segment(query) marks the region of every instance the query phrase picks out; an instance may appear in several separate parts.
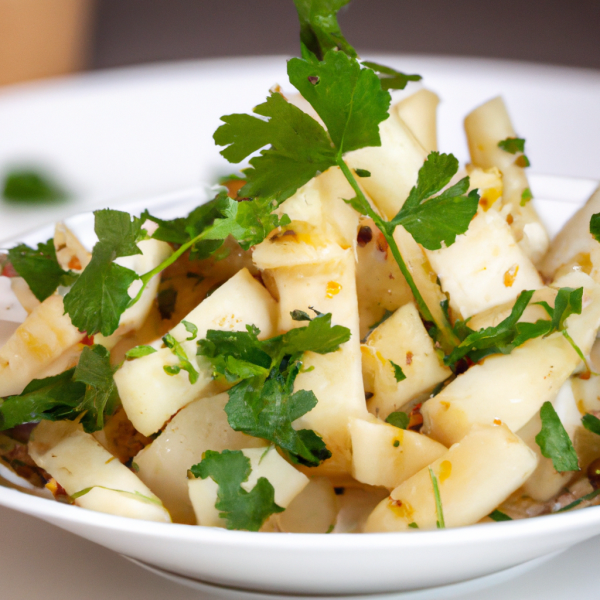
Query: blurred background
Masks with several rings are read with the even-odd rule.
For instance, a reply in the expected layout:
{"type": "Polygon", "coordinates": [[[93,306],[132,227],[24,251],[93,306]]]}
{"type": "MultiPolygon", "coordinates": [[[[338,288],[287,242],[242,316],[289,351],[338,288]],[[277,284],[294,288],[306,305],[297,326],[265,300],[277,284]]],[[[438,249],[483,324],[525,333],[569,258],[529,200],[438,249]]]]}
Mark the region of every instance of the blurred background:
{"type": "MultiPolygon", "coordinates": [[[[153,62],[223,56],[298,53],[295,8],[291,0],[0,0],[0,85],[82,70],[92,70],[153,62]]],[[[600,69],[600,45],[597,40],[600,23],[600,0],[455,0],[355,0],[341,12],[340,20],[345,34],[359,50],[505,58],[600,69]]]]}

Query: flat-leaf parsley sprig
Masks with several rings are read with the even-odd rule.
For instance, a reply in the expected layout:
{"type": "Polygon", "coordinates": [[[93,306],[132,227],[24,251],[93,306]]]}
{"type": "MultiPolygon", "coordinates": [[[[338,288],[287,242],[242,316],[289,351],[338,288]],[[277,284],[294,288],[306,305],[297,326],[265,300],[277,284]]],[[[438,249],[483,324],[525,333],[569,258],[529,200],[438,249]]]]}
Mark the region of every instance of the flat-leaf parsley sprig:
{"type": "Polygon", "coordinates": [[[291,82],[311,105],[325,124],[327,130],[277,93],[273,94],[254,111],[269,121],[247,114],[225,116],[214,136],[216,143],[225,147],[221,154],[232,162],[240,162],[260,149],[260,154],[250,159],[250,168],[244,171],[248,182],[240,191],[241,195],[274,198],[278,205],[315,176],[334,165],[340,168],[356,194],[349,202],[356,210],[371,217],[386,238],[392,253],[411,289],[424,319],[435,324],[442,333],[442,342],[446,351],[450,351],[456,341],[447,323],[437,323],[419,291],[393,237],[394,229],[401,224],[427,249],[436,249],[453,243],[457,235],[464,233],[477,209],[479,197],[476,191],[467,194],[469,179],[465,178],[438,196],[431,198],[446,186],[458,170],[458,161],[451,155],[431,153],[419,173],[419,179],[403,207],[391,221],[386,221],[372,208],[343,157],[346,153],[357,149],[381,145],[378,125],[388,118],[391,98],[372,69],[362,67],[357,60],[343,52],[328,50],[321,62],[313,55],[307,59],[293,58],[288,63],[288,74],[291,82]]]}
{"type": "MultiPolygon", "coordinates": [[[[295,430],[291,424],[316,406],[318,400],[313,392],[305,390],[293,391],[295,380],[301,369],[303,353],[307,351],[323,354],[335,351],[350,338],[350,330],[343,326],[331,324],[331,314],[319,314],[304,327],[296,328],[282,335],[262,341],[258,339],[259,329],[249,325],[246,332],[208,331],[205,339],[198,342],[198,354],[207,358],[212,364],[214,376],[235,384],[229,391],[229,400],[225,408],[230,426],[235,430],[270,441],[279,447],[292,462],[310,466],[317,466],[331,455],[322,439],[312,430],[295,430]]],[[[295,315],[305,321],[306,313],[295,315]]]]}

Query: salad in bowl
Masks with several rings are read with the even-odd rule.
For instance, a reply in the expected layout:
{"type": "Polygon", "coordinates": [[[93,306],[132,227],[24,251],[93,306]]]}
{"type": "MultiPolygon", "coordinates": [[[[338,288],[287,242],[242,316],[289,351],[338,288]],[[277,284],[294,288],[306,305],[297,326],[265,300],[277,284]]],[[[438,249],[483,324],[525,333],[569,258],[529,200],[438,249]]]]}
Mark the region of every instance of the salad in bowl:
{"type": "MultiPolygon", "coordinates": [[[[427,545],[435,531],[479,524],[473,534],[507,526],[492,523],[574,511],[600,503],[600,415],[596,336],[600,323],[600,194],[595,193],[551,243],[537,212],[528,181],[525,140],[516,135],[503,101],[497,97],[471,111],[464,123],[472,161],[461,169],[456,157],[436,150],[436,94],[419,84],[421,77],[360,59],[338,29],[335,13],[344,3],[295,0],[301,26],[301,57],[287,62],[293,94],[276,86],[252,114],[225,115],[213,138],[226,159],[235,165],[249,158],[249,168],[223,179],[210,198],[178,217],[157,210],[98,210],[85,222],[96,234],[79,236],[76,224],[58,223],[50,237],[33,244],[16,243],[0,256],[6,296],[22,322],[8,328],[0,352],[0,458],[13,487],[93,511],[173,529],[172,536],[203,535],[218,547],[222,529],[258,532],[267,546],[284,533],[309,534],[366,533],[365,547],[392,531],[389,544],[427,545]]],[[[138,535],[143,529],[104,517],[102,522],[138,535]]]]}

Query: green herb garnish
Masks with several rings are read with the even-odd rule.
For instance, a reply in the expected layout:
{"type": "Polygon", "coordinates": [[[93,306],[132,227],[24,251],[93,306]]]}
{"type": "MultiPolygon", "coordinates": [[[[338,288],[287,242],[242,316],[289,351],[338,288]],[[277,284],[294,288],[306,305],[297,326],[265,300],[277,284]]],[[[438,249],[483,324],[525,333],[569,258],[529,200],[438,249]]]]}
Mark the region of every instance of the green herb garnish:
{"type": "Polygon", "coordinates": [[[389,414],[385,421],[385,422],[390,424],[401,429],[406,430],[410,421],[410,416],[405,412],[400,411],[396,411],[389,414]]]}
{"type": "Polygon", "coordinates": [[[214,377],[236,384],[229,390],[229,401],[225,408],[230,426],[235,430],[270,441],[282,449],[291,461],[313,467],[331,456],[322,439],[313,430],[297,430],[292,427],[293,422],[316,406],[318,400],[312,391],[302,390],[293,393],[294,382],[302,366],[302,355],[307,351],[325,354],[336,350],[350,338],[350,331],[345,327],[331,324],[331,313],[316,316],[306,327],[295,328],[282,335],[263,341],[258,340],[259,329],[249,325],[246,332],[232,332],[209,330],[205,339],[198,342],[198,353],[212,362],[214,377]]]}
{"type": "Polygon", "coordinates": [[[220,511],[219,516],[226,521],[226,529],[239,530],[258,531],[270,515],[283,512],[283,508],[277,505],[274,500],[274,489],[271,483],[264,477],[260,477],[253,489],[249,492],[244,489],[241,484],[249,479],[251,472],[251,462],[240,450],[224,450],[220,453],[208,449],[204,454],[201,462],[191,467],[190,472],[194,477],[204,479],[210,477],[218,486],[217,500],[215,507],[220,511]]]}
{"type": "Polygon", "coordinates": [[[53,294],[59,286],[69,286],[73,284],[78,276],[75,272],[63,270],[58,262],[53,238],[44,243],[39,243],[36,250],[22,243],[8,250],[8,258],[14,269],[26,282],[34,295],[41,302],[53,294]]]}
{"type": "Polygon", "coordinates": [[[8,173],[5,178],[2,193],[3,198],[7,201],[14,202],[32,203],[53,202],[60,201],[68,199],[68,193],[48,175],[38,170],[29,168],[27,169],[16,169],[8,173]]]}
{"type": "Polygon", "coordinates": [[[429,472],[432,484],[436,507],[436,526],[439,530],[445,528],[445,523],[442,504],[441,497],[439,489],[438,480],[433,471],[431,467],[429,467],[429,472]]]}
{"type": "Polygon", "coordinates": [[[110,354],[102,345],[84,347],[77,366],[58,375],[39,380],[33,380],[21,394],[6,398],[0,406],[0,429],[5,430],[21,424],[46,420],[56,421],[63,420],[74,420],[80,417],[85,431],[89,433],[103,429],[105,421],[105,416],[113,413],[119,402],[116,386],[113,379],[114,368],[110,364],[110,354]]]}
{"type": "Polygon", "coordinates": [[[576,452],[571,441],[554,408],[550,402],[546,401],[543,405],[540,411],[540,415],[542,422],[542,429],[535,439],[540,449],[543,456],[552,460],[555,470],[559,472],[575,471],[580,469],[576,452]]]}

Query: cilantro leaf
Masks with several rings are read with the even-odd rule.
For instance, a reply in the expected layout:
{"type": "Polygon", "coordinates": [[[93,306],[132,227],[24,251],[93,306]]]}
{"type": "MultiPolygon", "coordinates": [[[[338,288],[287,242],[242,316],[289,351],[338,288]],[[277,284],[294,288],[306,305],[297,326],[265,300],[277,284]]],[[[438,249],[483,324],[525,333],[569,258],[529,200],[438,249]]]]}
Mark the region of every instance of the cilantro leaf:
{"type": "Polygon", "coordinates": [[[194,384],[198,381],[199,374],[190,361],[186,352],[181,343],[176,340],[169,332],[162,339],[167,348],[169,348],[179,361],[177,365],[163,366],[164,371],[169,375],[173,376],[178,374],[182,370],[187,371],[190,384],[194,384]]]}
{"type": "Polygon", "coordinates": [[[410,421],[410,417],[407,413],[400,411],[396,411],[389,414],[385,421],[387,423],[404,430],[407,428],[410,421]]]}
{"type": "Polygon", "coordinates": [[[85,430],[89,432],[103,429],[105,414],[112,414],[118,405],[119,401],[117,389],[113,377],[114,370],[110,363],[110,353],[103,345],[85,346],[73,375],[73,381],[85,384],[85,393],[81,402],[76,408],[77,412],[84,415],[81,421],[85,430]]]}
{"type": "Polygon", "coordinates": [[[239,450],[224,450],[220,453],[207,449],[201,462],[191,467],[190,471],[194,477],[204,479],[209,477],[218,485],[217,500],[215,506],[220,512],[219,516],[226,520],[227,529],[238,530],[258,531],[270,515],[282,512],[285,510],[274,502],[274,489],[271,483],[264,477],[259,478],[254,488],[249,493],[240,485],[248,480],[251,470],[250,460],[239,450]]]}
{"type": "Polygon", "coordinates": [[[589,431],[598,435],[600,435],[600,419],[593,415],[588,413],[582,419],[582,423],[585,428],[589,431]]]}
{"type": "Polygon", "coordinates": [[[8,397],[0,405],[0,429],[5,430],[24,423],[37,422],[41,420],[74,420],[83,415],[81,421],[85,430],[89,433],[103,428],[105,415],[112,414],[119,402],[108,351],[102,346],[84,347],[77,366],[58,375],[39,380],[33,380],[20,395],[8,397]]]}
{"type": "Polygon", "coordinates": [[[43,301],[54,293],[60,285],[69,286],[76,280],[77,274],[62,269],[58,263],[53,238],[44,243],[39,243],[36,250],[22,243],[8,250],[8,257],[14,269],[26,282],[37,299],[43,301]]]}
{"type": "Polygon", "coordinates": [[[576,451],[554,408],[550,402],[546,401],[543,405],[540,411],[540,415],[542,422],[542,429],[535,439],[536,442],[540,448],[542,455],[552,460],[555,470],[559,472],[580,470],[576,451]]]}
{"type": "Polygon", "coordinates": [[[328,51],[323,62],[315,64],[297,58],[291,59],[288,63],[288,74],[291,82],[316,111],[326,125],[328,133],[340,156],[350,151],[369,146],[380,146],[379,124],[390,116],[388,111],[391,100],[389,93],[383,90],[376,74],[370,69],[361,68],[360,63],[341,52],[328,51]]]}
{"type": "Polygon", "coordinates": [[[260,197],[274,199],[277,205],[292,195],[318,173],[326,170],[335,164],[335,152],[325,131],[314,119],[290,103],[280,94],[274,92],[266,101],[255,108],[254,112],[268,120],[245,114],[235,114],[222,117],[224,124],[215,131],[214,138],[217,145],[228,146],[220,153],[231,162],[238,163],[265,146],[270,145],[268,149],[261,150],[260,154],[250,160],[251,167],[244,171],[247,181],[239,192],[239,196],[260,197]]]}
{"type": "Polygon", "coordinates": [[[110,209],[95,211],[95,230],[99,240],[93,248],[91,261],[80,276],[64,299],[65,310],[69,315],[73,324],[81,331],[86,331],[89,336],[98,332],[107,337],[117,329],[121,315],[132,301],[128,293],[129,286],[140,277],[133,271],[113,262],[118,258],[142,253],[136,243],[145,238],[146,232],[141,228],[143,221],[124,212],[110,209]]]}
{"type": "Polygon", "coordinates": [[[337,20],[337,14],[340,9],[348,4],[350,0],[294,0],[301,26],[300,35],[303,51],[303,56],[307,55],[306,50],[318,60],[322,60],[326,53],[331,50],[340,50],[351,57],[356,58],[356,52],[343,36],[337,20]]]}
{"type": "Polygon", "coordinates": [[[11,202],[46,202],[61,201],[68,198],[67,192],[47,175],[40,171],[29,168],[27,169],[17,169],[8,173],[5,178],[2,193],[4,199],[11,202]]]}
{"type": "Polygon", "coordinates": [[[382,89],[387,91],[391,89],[398,90],[404,90],[409,81],[419,81],[423,78],[419,75],[414,74],[410,75],[400,72],[392,68],[370,61],[363,61],[362,64],[376,72],[380,79],[382,89]]]}
{"type": "Polygon", "coordinates": [[[419,171],[417,184],[413,187],[405,203],[390,223],[391,228],[401,224],[413,237],[416,241],[429,250],[441,249],[443,243],[448,246],[454,243],[456,236],[465,232],[476,213],[479,201],[479,194],[475,189],[465,196],[469,186],[469,178],[465,177],[453,186],[435,198],[431,197],[447,185],[458,169],[458,160],[452,155],[442,154],[432,151],[419,171]]]}
{"type": "Polygon", "coordinates": [[[394,371],[394,375],[396,382],[400,382],[406,379],[406,376],[403,371],[401,367],[392,361],[390,359],[389,361],[394,371]]]}
{"type": "Polygon", "coordinates": [[[225,408],[230,426],[235,430],[271,441],[281,448],[292,461],[313,467],[331,456],[321,438],[311,430],[295,430],[292,426],[293,421],[310,411],[318,402],[313,392],[303,390],[293,393],[294,382],[302,366],[302,357],[305,350],[323,354],[335,351],[350,338],[350,331],[344,327],[331,324],[331,314],[318,314],[307,326],[293,329],[282,335],[263,341],[258,340],[259,329],[249,325],[246,332],[231,332],[208,330],[206,339],[198,341],[198,354],[207,358],[212,364],[214,376],[236,384],[229,391],[229,401],[225,408]]]}
{"type": "Polygon", "coordinates": [[[595,213],[597,214],[592,215],[590,222],[590,232],[596,241],[600,241],[600,213],[595,213]]]}

